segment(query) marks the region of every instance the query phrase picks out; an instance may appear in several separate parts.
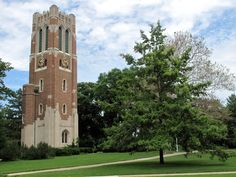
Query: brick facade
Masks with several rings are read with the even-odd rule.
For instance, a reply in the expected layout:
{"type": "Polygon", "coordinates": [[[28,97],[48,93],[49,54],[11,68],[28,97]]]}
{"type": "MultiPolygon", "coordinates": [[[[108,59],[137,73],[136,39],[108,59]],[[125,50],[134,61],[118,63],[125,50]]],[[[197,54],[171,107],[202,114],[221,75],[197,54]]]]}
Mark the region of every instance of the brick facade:
{"type": "Polygon", "coordinates": [[[44,14],[36,13],[33,16],[32,34],[31,47],[31,51],[29,67],[29,84],[23,85],[23,112],[22,143],[28,146],[34,145],[35,147],[40,141],[45,142],[54,147],[62,147],[72,143],[72,141],[77,139],[78,135],[77,97],[77,68],[76,45],[76,31],[75,16],[72,14],[68,15],[59,11],[58,6],[52,5],[49,11],[42,13],[44,14]],[[61,50],[59,50],[59,45],[61,45],[61,50]],[[68,51],[66,51],[66,46],[68,46],[68,51]],[[59,28],[61,29],[61,33],[59,33],[59,28]]]}

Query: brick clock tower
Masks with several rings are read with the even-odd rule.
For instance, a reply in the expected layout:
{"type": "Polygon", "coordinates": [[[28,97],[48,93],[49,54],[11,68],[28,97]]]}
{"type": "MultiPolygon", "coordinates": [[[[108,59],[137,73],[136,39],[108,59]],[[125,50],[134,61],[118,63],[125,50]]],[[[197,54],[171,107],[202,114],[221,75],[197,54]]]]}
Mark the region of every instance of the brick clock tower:
{"type": "Polygon", "coordinates": [[[60,11],[56,5],[52,5],[49,11],[41,13],[34,13],[33,18],[31,41],[31,52],[29,66],[29,84],[23,85],[23,124],[21,134],[21,142],[27,146],[36,146],[39,142],[44,142],[53,147],[63,147],[70,144],[77,139],[78,135],[77,95],[77,68],[76,45],[76,26],[75,17],[72,13],[68,15],[60,11]]]}

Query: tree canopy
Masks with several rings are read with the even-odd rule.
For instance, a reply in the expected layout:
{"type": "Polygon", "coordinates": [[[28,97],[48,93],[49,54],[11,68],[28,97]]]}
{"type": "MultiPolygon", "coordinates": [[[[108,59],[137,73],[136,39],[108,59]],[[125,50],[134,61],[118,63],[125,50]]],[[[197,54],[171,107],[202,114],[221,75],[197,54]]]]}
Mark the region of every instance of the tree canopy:
{"type": "Polygon", "coordinates": [[[131,67],[125,71],[123,78],[117,81],[118,86],[116,90],[119,94],[121,121],[106,129],[107,136],[107,141],[103,142],[104,147],[120,148],[124,150],[135,150],[140,149],[160,150],[160,163],[164,163],[163,154],[163,150],[172,148],[177,137],[179,143],[185,151],[197,150],[202,151],[209,149],[213,150],[216,148],[215,143],[216,139],[224,138],[226,134],[226,127],[216,120],[210,119],[195,107],[192,103],[193,98],[203,95],[210,83],[208,82],[200,82],[196,83],[190,82],[189,76],[185,74],[193,69],[189,65],[191,48],[186,49],[181,55],[175,55],[176,48],[172,45],[168,45],[164,42],[166,37],[163,33],[164,31],[159,22],[151,26],[150,33],[147,35],[141,30],[141,42],[136,42],[134,48],[137,58],[129,54],[122,54],[123,57],[131,67]],[[129,70],[129,75],[125,73],[129,70]]]}
{"type": "Polygon", "coordinates": [[[174,34],[174,38],[173,38],[169,40],[169,44],[174,46],[175,48],[175,55],[179,56],[183,54],[187,49],[191,48],[189,55],[189,56],[188,66],[193,68],[186,73],[189,77],[189,80],[194,83],[204,82],[207,81],[211,83],[208,88],[208,92],[213,93],[217,90],[222,89],[233,91],[236,87],[235,83],[236,79],[235,75],[230,72],[225,66],[215,63],[210,60],[210,57],[212,52],[206,45],[204,38],[196,36],[193,36],[191,33],[187,32],[183,32],[179,31],[181,32],[175,32],[174,34]]]}

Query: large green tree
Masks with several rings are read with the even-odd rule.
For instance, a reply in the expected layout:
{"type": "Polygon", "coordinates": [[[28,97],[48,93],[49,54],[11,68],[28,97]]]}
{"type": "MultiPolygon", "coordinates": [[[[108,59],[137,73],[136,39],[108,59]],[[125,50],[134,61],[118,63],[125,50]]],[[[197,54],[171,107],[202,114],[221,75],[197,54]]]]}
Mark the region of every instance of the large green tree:
{"type": "Polygon", "coordinates": [[[192,99],[204,93],[209,83],[191,83],[186,73],[193,69],[187,65],[190,58],[190,49],[188,49],[179,56],[175,54],[175,47],[170,45],[165,45],[165,40],[166,36],[163,34],[164,30],[159,23],[151,26],[150,34],[148,36],[141,30],[141,42],[137,42],[134,47],[134,51],[137,53],[138,59],[129,54],[123,54],[122,56],[127,62],[131,66],[132,74],[127,75],[119,83],[121,84],[117,88],[117,92],[121,93],[120,97],[121,102],[120,111],[122,120],[106,130],[108,136],[106,141],[104,142],[104,146],[111,147],[118,147],[129,150],[137,150],[138,148],[155,150],[159,148],[160,156],[160,163],[164,164],[164,149],[171,148],[177,138],[181,146],[188,152],[192,150],[198,150],[202,151],[206,149],[215,150],[214,140],[225,137],[226,128],[217,121],[209,118],[192,106],[192,99]]]}

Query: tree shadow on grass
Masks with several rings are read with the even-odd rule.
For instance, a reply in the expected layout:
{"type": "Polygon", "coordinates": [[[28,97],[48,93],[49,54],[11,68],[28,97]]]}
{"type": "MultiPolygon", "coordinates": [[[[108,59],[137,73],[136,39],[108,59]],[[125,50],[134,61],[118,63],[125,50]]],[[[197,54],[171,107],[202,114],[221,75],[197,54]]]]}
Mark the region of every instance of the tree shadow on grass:
{"type": "Polygon", "coordinates": [[[224,169],[225,163],[219,161],[213,160],[204,161],[200,160],[193,160],[191,161],[185,160],[181,161],[167,161],[164,165],[160,165],[158,161],[150,161],[138,162],[126,164],[121,164],[114,166],[114,170],[116,167],[117,171],[119,168],[121,172],[124,169],[128,169],[131,173],[131,171],[139,173],[167,173],[186,172],[194,172],[213,171],[223,171],[224,169]]]}

